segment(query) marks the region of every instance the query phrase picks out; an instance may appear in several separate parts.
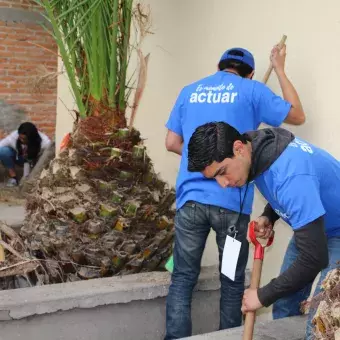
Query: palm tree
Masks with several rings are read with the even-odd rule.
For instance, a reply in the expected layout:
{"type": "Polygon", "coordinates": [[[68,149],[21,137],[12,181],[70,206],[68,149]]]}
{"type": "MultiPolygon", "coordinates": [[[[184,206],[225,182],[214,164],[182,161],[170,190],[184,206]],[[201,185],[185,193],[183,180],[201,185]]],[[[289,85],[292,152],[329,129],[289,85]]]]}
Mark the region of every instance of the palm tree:
{"type": "MultiPolygon", "coordinates": [[[[17,251],[28,261],[40,264],[32,267],[32,275],[43,284],[94,278],[118,274],[124,274],[162,269],[172,250],[174,193],[155,173],[139,133],[133,126],[134,117],[145,85],[148,56],[144,57],[141,48],[141,43],[150,30],[150,11],[139,3],[134,7],[133,0],[34,0],[44,8],[61,55],[78,109],[73,131],[66,140],[60,153],[43,172],[27,199],[27,217],[20,235],[23,242],[17,242],[17,251]],[[138,77],[128,77],[128,66],[131,55],[135,50],[139,59],[138,77]],[[132,92],[134,97],[129,123],[126,114],[132,92]],[[135,43],[131,44],[129,39],[135,27],[135,43]],[[137,78],[137,86],[133,92],[135,78],[137,78]]],[[[6,257],[5,267],[18,261],[18,256],[14,252],[6,257]]]]}
{"type": "Polygon", "coordinates": [[[303,302],[301,306],[301,310],[304,314],[315,313],[312,320],[313,334],[315,340],[336,339],[338,334],[340,335],[340,315],[339,311],[340,297],[340,268],[339,263],[337,267],[329,272],[321,284],[321,291],[309,300],[303,302]]]}

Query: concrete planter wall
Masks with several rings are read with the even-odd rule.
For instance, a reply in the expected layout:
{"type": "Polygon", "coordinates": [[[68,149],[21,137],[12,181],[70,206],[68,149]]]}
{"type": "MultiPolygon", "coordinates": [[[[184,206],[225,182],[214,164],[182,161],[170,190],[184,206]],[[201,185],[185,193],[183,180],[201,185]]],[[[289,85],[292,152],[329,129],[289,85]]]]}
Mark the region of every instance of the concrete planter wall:
{"type": "MultiPolygon", "coordinates": [[[[169,273],[154,272],[133,275],[30,288],[4,291],[0,292],[0,340],[14,340],[18,339],[33,340],[55,340],[59,339],[72,340],[138,340],[142,339],[153,340],[163,339],[165,327],[165,298],[167,294],[170,281],[169,273]]],[[[219,322],[219,275],[216,267],[204,267],[194,294],[192,308],[193,330],[194,334],[200,334],[217,331],[219,322]]]]}

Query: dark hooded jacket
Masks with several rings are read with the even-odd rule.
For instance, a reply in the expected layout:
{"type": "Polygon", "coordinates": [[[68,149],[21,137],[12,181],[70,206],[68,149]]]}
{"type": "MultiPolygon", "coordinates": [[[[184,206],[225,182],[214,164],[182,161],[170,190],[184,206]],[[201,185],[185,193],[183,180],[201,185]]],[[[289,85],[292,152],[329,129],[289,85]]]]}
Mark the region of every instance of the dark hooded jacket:
{"type": "MultiPolygon", "coordinates": [[[[328,265],[328,253],[327,240],[324,228],[323,216],[293,232],[295,241],[299,254],[294,263],[286,270],[268,284],[263,287],[258,289],[258,297],[262,305],[268,306],[280,298],[297,291],[301,289],[313,281],[320,271],[328,265]]],[[[289,144],[295,137],[292,133],[281,128],[269,128],[250,132],[245,134],[252,146],[252,164],[248,180],[252,181],[269,169],[272,164],[277,160],[289,144]]],[[[268,203],[262,215],[268,217],[273,225],[280,218],[274,211],[268,203]]],[[[274,242],[281,242],[277,238],[274,242]]]]}

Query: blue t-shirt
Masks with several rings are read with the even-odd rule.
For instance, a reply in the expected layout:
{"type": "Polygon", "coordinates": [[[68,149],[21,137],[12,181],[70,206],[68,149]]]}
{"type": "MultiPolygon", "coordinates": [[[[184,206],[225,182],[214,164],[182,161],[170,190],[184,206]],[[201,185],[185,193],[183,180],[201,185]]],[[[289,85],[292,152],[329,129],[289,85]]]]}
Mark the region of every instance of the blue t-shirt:
{"type": "Polygon", "coordinates": [[[340,236],[340,163],[335,158],[325,151],[299,138],[295,138],[267,171],[255,179],[256,186],[279,216],[291,226],[294,231],[324,215],[326,232],[329,237],[334,236],[340,236]]]}
{"type": "Polygon", "coordinates": [[[274,126],[280,126],[290,111],[291,105],[280,97],[276,95],[265,85],[259,82],[241,77],[231,73],[220,71],[183,88],[179,95],[168,120],[166,127],[183,138],[183,147],[180,167],[176,183],[176,201],[177,209],[181,208],[187,201],[192,200],[205,204],[213,205],[239,212],[241,204],[240,197],[243,202],[242,213],[251,214],[254,191],[254,185],[250,184],[244,200],[245,188],[241,188],[241,193],[238,188],[230,188],[224,189],[219,186],[215,179],[207,179],[200,172],[192,173],[187,170],[188,162],[188,152],[187,148],[190,138],[197,127],[206,123],[214,121],[223,121],[233,126],[241,133],[252,130],[256,130],[262,122],[274,126]]]}

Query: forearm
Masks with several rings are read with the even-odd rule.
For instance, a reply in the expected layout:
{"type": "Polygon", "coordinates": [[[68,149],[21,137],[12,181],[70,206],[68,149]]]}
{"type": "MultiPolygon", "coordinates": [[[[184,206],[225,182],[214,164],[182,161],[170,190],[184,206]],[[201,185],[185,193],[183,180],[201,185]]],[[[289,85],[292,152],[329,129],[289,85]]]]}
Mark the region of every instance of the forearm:
{"type": "Polygon", "coordinates": [[[269,203],[268,202],[264,209],[263,214],[262,212],[261,216],[264,216],[268,218],[272,225],[274,225],[276,221],[280,218],[278,214],[273,210],[269,203]]]}
{"type": "Polygon", "coordinates": [[[165,143],[166,147],[166,149],[170,152],[177,153],[175,154],[182,155],[183,142],[183,137],[177,133],[171,130],[168,130],[165,143]]]}
{"type": "Polygon", "coordinates": [[[314,280],[320,271],[328,265],[328,254],[327,239],[324,230],[323,217],[321,217],[296,231],[295,231],[294,235],[296,246],[299,252],[298,256],[294,263],[283,273],[264,287],[258,289],[258,298],[263,306],[269,306],[277,300],[287,295],[295,292],[301,289],[314,280]]]}
{"type": "Polygon", "coordinates": [[[176,145],[174,145],[170,148],[168,148],[168,152],[169,151],[181,156],[182,154],[183,143],[176,145]]]}
{"type": "Polygon", "coordinates": [[[276,73],[278,78],[281,89],[283,94],[283,98],[290,103],[293,107],[294,108],[303,111],[302,105],[299,97],[297,92],[295,88],[288,78],[284,71],[285,70],[275,70],[276,73]]]}

